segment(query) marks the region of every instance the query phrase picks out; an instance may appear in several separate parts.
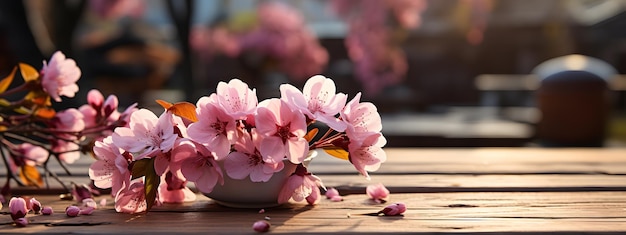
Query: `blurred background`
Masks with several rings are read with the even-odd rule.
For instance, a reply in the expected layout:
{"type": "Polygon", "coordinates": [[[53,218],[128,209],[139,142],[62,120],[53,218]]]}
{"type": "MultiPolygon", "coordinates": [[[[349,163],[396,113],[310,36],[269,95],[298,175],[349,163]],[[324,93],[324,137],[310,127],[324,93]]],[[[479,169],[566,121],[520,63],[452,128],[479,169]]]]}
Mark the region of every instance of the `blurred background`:
{"type": "Polygon", "coordinates": [[[348,94],[350,98],[362,91],[362,100],[373,102],[380,110],[389,147],[496,147],[500,146],[601,147],[625,146],[626,140],[626,81],[622,74],[626,73],[626,0],[375,0],[291,0],[287,1],[253,0],[0,0],[0,76],[5,77],[18,62],[25,62],[39,68],[58,49],[75,60],[84,73],[79,81],[80,91],[75,98],[57,105],[76,107],[85,102],[86,92],[95,87],[105,94],[117,94],[123,107],[138,101],[140,107],[157,108],[154,99],[195,102],[199,97],[213,93],[218,82],[238,78],[255,88],[260,99],[279,97],[279,84],[290,83],[300,88],[311,75],[322,74],[334,80],[338,91],[348,94]]]}

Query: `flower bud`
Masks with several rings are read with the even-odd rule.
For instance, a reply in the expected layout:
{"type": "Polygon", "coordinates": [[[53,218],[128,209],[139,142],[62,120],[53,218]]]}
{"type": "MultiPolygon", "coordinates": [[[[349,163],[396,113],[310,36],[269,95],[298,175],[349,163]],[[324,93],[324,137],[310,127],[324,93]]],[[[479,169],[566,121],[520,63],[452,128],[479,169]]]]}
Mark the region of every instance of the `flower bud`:
{"type": "Polygon", "coordinates": [[[384,209],[378,212],[379,214],[382,213],[387,216],[393,216],[400,215],[406,211],[406,205],[403,203],[395,203],[385,207],[384,209]]]}
{"type": "Polygon", "coordinates": [[[80,208],[76,206],[70,206],[66,208],[66,215],[70,217],[75,217],[79,215],[80,213],[80,208]]]}
{"type": "Polygon", "coordinates": [[[84,184],[79,185],[75,184],[74,183],[72,191],[72,195],[77,202],[82,203],[83,200],[88,198],[92,198],[91,190],[90,187],[84,184]]]}
{"type": "Polygon", "coordinates": [[[270,223],[265,220],[259,220],[254,223],[252,227],[254,231],[262,233],[267,232],[269,231],[270,227],[270,223]]]}
{"type": "Polygon", "coordinates": [[[25,218],[19,218],[15,220],[14,221],[16,226],[19,227],[26,227],[29,223],[27,219],[25,218]]]}
{"type": "Polygon", "coordinates": [[[331,199],[336,196],[339,196],[340,195],[337,189],[333,188],[328,188],[328,189],[325,193],[325,195],[327,199],[331,199]]]}
{"type": "Polygon", "coordinates": [[[53,210],[50,206],[46,206],[42,208],[41,213],[44,215],[49,215],[53,214],[53,210]]]}
{"type": "Polygon", "coordinates": [[[40,202],[34,198],[31,198],[29,201],[30,207],[34,212],[35,214],[39,214],[42,208],[42,206],[40,202]]]}
{"type": "Polygon", "coordinates": [[[9,205],[9,209],[13,220],[18,220],[16,219],[21,218],[25,217],[28,211],[27,204],[25,200],[22,198],[14,197],[10,200],[9,205]]]}

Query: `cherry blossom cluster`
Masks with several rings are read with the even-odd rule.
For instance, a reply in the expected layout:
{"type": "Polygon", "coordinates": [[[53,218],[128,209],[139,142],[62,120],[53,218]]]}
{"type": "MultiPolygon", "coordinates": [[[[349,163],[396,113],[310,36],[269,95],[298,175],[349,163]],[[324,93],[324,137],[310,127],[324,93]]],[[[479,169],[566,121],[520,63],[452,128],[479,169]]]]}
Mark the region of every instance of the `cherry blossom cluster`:
{"type": "Polygon", "coordinates": [[[280,191],[277,202],[284,203],[291,199],[315,204],[320,198],[320,189],[323,185],[320,179],[308,171],[305,163],[311,151],[323,150],[333,156],[349,161],[359,173],[369,178],[368,172],[377,170],[387,158],[382,148],[387,142],[381,133],[381,120],[376,108],[372,103],[360,101],[360,92],[347,103],[347,94],[337,93],[334,81],[319,74],[308,79],[302,90],[288,84],[280,85],[280,97],[258,101],[255,89],[249,88],[247,84],[237,79],[219,83],[215,93],[200,98],[195,105],[184,102],[174,104],[158,101],[165,109],[159,116],[144,108],[131,114],[129,127],[119,127],[109,136],[95,143],[94,151],[98,159],[90,168],[89,174],[99,188],[112,188],[111,192],[115,199],[115,207],[118,212],[132,213],[143,212],[160,203],[174,203],[194,200],[195,196],[186,185],[187,181],[194,182],[197,189],[204,193],[210,193],[218,183],[223,185],[225,175],[234,179],[248,179],[254,182],[266,182],[277,172],[282,171],[286,164],[296,164],[295,168],[280,191]],[[328,127],[328,131],[319,131],[318,123],[328,127]]]}
{"type": "MultiPolygon", "coordinates": [[[[20,186],[43,187],[45,178],[51,176],[64,186],[66,185],[53,172],[49,171],[47,164],[51,158],[57,159],[62,166],[67,163],[73,163],[83,154],[91,152],[91,147],[95,141],[100,140],[106,135],[110,135],[115,128],[127,125],[130,113],[136,109],[132,106],[122,113],[118,112],[118,101],[116,96],[110,94],[105,101],[103,94],[96,90],[89,91],[87,99],[89,103],[77,108],[70,108],[62,110],[56,110],[52,108],[52,101],[61,102],[63,97],[74,97],[79,88],[76,83],[82,74],[74,60],[65,57],[63,53],[57,52],[52,55],[49,61],[44,61],[42,69],[38,71],[29,65],[19,63],[7,77],[0,80],[0,148],[1,156],[8,173],[7,180],[1,190],[0,201],[3,202],[10,193],[12,179],[20,186]],[[18,84],[13,84],[18,70],[24,83],[18,84]],[[38,168],[44,168],[43,177],[38,168]]],[[[71,173],[66,169],[67,175],[71,173]]]]}
{"type": "Polygon", "coordinates": [[[385,87],[396,84],[402,81],[408,69],[406,57],[401,47],[402,38],[398,37],[401,30],[417,28],[421,23],[421,14],[426,8],[427,4],[426,0],[365,0],[361,1],[341,0],[333,0],[332,4],[336,12],[348,23],[350,27],[345,39],[345,44],[350,58],[353,62],[355,77],[362,82],[364,90],[368,95],[376,95],[385,87]],[[390,18],[395,20],[396,24],[389,24],[390,18]]]}
{"type": "Polygon", "coordinates": [[[207,58],[220,53],[232,57],[248,57],[243,59],[251,66],[264,67],[270,67],[284,73],[295,80],[303,81],[310,76],[322,72],[328,61],[328,53],[319,43],[316,36],[306,27],[306,23],[302,14],[295,9],[279,2],[260,3],[256,10],[256,21],[254,25],[247,26],[245,30],[228,29],[222,26],[213,28],[197,27],[191,32],[190,45],[207,58]]]}

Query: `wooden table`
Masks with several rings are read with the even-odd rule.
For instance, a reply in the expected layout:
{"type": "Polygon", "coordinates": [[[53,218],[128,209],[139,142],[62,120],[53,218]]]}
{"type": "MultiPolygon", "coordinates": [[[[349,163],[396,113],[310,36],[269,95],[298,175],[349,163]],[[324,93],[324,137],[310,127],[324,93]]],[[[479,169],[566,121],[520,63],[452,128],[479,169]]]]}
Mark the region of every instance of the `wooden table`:
{"type": "MultiPolygon", "coordinates": [[[[266,208],[263,214],[257,209],[236,209],[221,207],[200,194],[196,202],[179,205],[163,205],[146,214],[129,215],[116,213],[112,208],[112,201],[89,216],[66,217],[62,210],[73,202],[59,200],[57,195],[30,195],[53,207],[57,213],[51,216],[29,214],[30,225],[25,228],[14,228],[8,215],[0,215],[0,233],[162,233],[169,234],[192,233],[235,233],[252,234],[251,223],[268,217],[272,227],[270,233],[431,233],[514,234],[555,233],[626,234],[626,148],[572,149],[514,148],[475,148],[453,149],[387,148],[388,160],[369,182],[355,172],[347,162],[324,156],[314,160],[310,169],[323,179],[327,187],[335,187],[345,195],[343,202],[334,202],[324,199],[316,206],[292,203],[276,208],[266,208]],[[367,185],[381,182],[392,191],[389,203],[404,202],[408,208],[404,216],[373,216],[368,214],[379,210],[387,204],[377,204],[369,200],[363,191],[367,185]]],[[[85,167],[89,163],[85,159],[74,166],[75,170],[85,167]]],[[[82,176],[74,176],[75,180],[86,180],[85,172],[82,176]]],[[[2,212],[9,211],[6,205],[2,212]]]]}

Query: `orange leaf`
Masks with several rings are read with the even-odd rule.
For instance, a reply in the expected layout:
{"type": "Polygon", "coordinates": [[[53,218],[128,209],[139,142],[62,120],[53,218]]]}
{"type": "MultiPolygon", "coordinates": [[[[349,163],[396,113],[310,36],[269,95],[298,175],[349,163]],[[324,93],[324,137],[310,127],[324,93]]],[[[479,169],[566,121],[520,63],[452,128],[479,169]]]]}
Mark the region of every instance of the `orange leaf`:
{"type": "Polygon", "coordinates": [[[25,82],[34,81],[32,80],[37,80],[39,76],[39,72],[34,68],[28,64],[20,63],[19,62],[20,72],[25,82]]]}
{"type": "Polygon", "coordinates": [[[195,105],[192,104],[188,102],[179,102],[166,109],[176,115],[187,119],[193,122],[197,122],[196,109],[195,105]]]}
{"type": "Polygon", "coordinates": [[[168,109],[173,106],[173,104],[163,100],[158,99],[160,100],[154,100],[165,109],[168,109]]]}
{"type": "Polygon", "coordinates": [[[33,186],[42,187],[43,185],[43,180],[39,172],[35,166],[25,165],[23,166],[22,166],[20,171],[20,175],[19,175],[22,181],[28,186],[33,186]]]}
{"type": "Polygon", "coordinates": [[[54,117],[56,113],[54,109],[48,108],[40,108],[36,110],[34,114],[35,114],[35,116],[46,119],[50,119],[54,117]]]}
{"type": "Polygon", "coordinates": [[[349,155],[348,151],[344,150],[343,148],[335,147],[330,147],[322,149],[328,154],[334,157],[345,160],[349,160],[349,155]]]}
{"type": "Polygon", "coordinates": [[[11,83],[12,83],[14,76],[16,72],[17,67],[14,67],[14,68],[10,74],[6,77],[1,80],[0,83],[0,93],[2,93],[6,91],[11,83]]]}
{"type": "Polygon", "coordinates": [[[319,131],[319,129],[318,128],[314,128],[312,129],[303,137],[309,142],[316,136],[319,131]]]}
{"type": "Polygon", "coordinates": [[[34,104],[44,106],[51,106],[51,100],[50,96],[46,93],[42,91],[30,91],[25,97],[26,100],[28,100],[34,104]]]}

